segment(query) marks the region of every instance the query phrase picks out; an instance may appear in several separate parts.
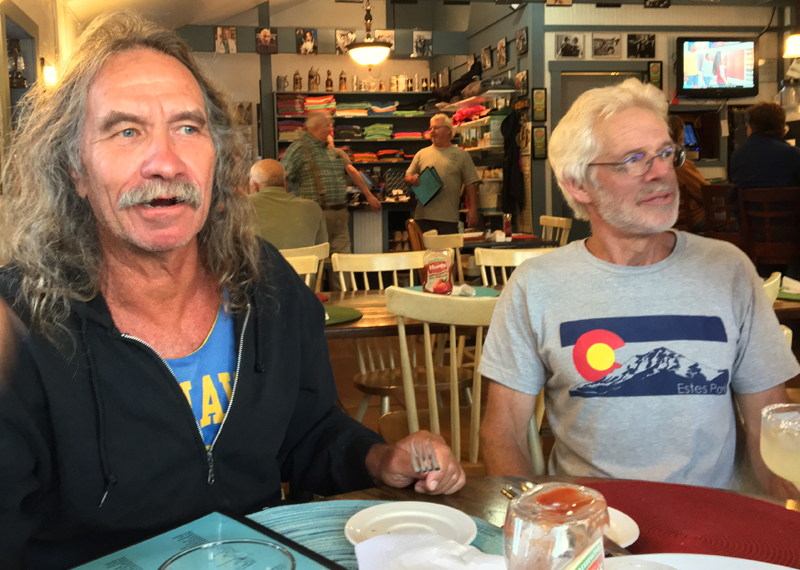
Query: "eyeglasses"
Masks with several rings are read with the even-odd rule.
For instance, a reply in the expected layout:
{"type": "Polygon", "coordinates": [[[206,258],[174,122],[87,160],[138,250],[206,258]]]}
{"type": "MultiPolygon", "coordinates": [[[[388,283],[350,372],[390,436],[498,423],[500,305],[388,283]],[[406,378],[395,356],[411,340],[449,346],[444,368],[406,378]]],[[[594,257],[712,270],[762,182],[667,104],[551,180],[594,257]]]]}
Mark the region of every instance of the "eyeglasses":
{"type": "Polygon", "coordinates": [[[451,128],[446,125],[437,125],[439,126],[435,126],[431,127],[431,131],[433,131],[439,129],[449,129],[451,128]]]}
{"type": "Polygon", "coordinates": [[[684,164],[686,155],[683,147],[669,147],[659,152],[649,160],[645,160],[645,154],[639,153],[633,155],[620,162],[612,163],[590,163],[589,166],[609,166],[613,167],[618,171],[623,171],[632,176],[644,176],[651,170],[653,163],[656,158],[660,158],[668,168],[673,169],[679,168],[684,164]]]}

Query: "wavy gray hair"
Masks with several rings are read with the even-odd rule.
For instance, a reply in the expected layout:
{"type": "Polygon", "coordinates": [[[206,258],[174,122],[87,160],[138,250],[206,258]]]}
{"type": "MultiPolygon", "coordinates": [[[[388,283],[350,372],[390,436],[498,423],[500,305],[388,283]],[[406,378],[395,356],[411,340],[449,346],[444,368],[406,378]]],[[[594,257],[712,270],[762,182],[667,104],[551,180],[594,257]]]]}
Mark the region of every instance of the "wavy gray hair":
{"type": "Polygon", "coordinates": [[[16,300],[31,312],[31,329],[53,340],[64,325],[74,301],[88,301],[99,293],[103,262],[94,215],[88,201],[77,194],[71,172],[84,173],[80,150],[89,90],[96,76],[110,56],[127,50],[144,48],[163,53],[180,61],[195,77],[203,95],[210,133],[215,151],[214,177],[208,218],[197,237],[205,267],[215,277],[220,294],[227,287],[229,308],[235,312],[246,307],[248,287],[258,279],[258,244],[255,238],[250,205],[239,189],[247,186],[246,149],[243,137],[235,131],[227,101],[202,73],[187,44],[173,32],[146,20],[134,13],[125,11],[99,17],[83,33],[59,83],[54,88],[45,88],[40,82],[21,103],[18,124],[3,173],[8,230],[0,246],[21,272],[21,287],[16,300]]]}

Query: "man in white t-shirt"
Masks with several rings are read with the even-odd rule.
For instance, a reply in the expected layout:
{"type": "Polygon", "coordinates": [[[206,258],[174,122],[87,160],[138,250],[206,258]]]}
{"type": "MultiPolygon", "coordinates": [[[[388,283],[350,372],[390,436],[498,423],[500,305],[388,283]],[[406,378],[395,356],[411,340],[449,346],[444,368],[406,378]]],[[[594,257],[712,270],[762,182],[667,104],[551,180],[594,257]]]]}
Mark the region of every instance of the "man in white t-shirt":
{"type": "Polygon", "coordinates": [[[787,401],[784,382],[799,374],[800,368],[784,339],[760,280],[748,258],[731,244],[670,230],[677,218],[679,190],[674,169],[682,163],[683,151],[670,140],[666,121],[667,103],[661,91],[632,78],[622,84],[584,92],[554,130],[550,143],[550,161],[564,196],[577,218],[590,220],[592,236],[526,262],[514,272],[496,307],[479,371],[492,380],[481,438],[489,475],[523,475],[532,471],[526,435],[537,393],[544,389],[546,410],[556,440],[548,467],[553,474],[653,480],[725,488],[733,487],[736,420],[732,392],[744,420],[750,459],[763,490],[781,497],[800,497],[796,487],[768,471],[759,454],[760,412],[765,405],[787,401]]]}
{"type": "Polygon", "coordinates": [[[457,233],[458,229],[461,188],[465,187],[469,204],[469,210],[466,217],[466,227],[476,227],[478,221],[477,210],[477,183],[479,179],[475,166],[467,152],[451,143],[453,133],[451,120],[445,114],[437,114],[430,119],[432,145],[419,151],[414,157],[405,175],[405,182],[411,186],[419,186],[419,175],[428,167],[434,167],[442,182],[443,190],[424,206],[418,202],[413,216],[422,231],[437,230],[439,234],[457,233]]]}

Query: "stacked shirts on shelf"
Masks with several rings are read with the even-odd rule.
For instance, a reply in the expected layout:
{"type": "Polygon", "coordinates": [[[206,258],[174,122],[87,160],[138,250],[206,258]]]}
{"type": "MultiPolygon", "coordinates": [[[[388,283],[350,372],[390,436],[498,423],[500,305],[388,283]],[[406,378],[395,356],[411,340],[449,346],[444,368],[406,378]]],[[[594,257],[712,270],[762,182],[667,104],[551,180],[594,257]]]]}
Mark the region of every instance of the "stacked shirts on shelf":
{"type": "Polygon", "coordinates": [[[423,138],[423,134],[420,132],[397,132],[393,134],[393,138],[398,139],[416,139],[420,140],[423,138]]]}
{"type": "Polygon", "coordinates": [[[349,158],[352,163],[354,156],[353,150],[348,146],[344,146],[340,147],[337,147],[346,154],[349,158]]]}
{"type": "Polygon", "coordinates": [[[365,139],[369,140],[391,139],[392,135],[393,127],[391,124],[383,123],[374,123],[364,128],[365,139]]]}
{"type": "Polygon", "coordinates": [[[393,114],[396,116],[404,116],[409,117],[420,116],[424,116],[426,113],[420,110],[398,110],[395,110],[393,114]]]}
{"type": "Polygon", "coordinates": [[[402,149],[385,149],[377,152],[377,157],[379,161],[386,162],[398,162],[404,160],[405,156],[402,149]]]}
{"type": "Polygon", "coordinates": [[[362,128],[357,125],[339,125],[334,128],[334,138],[339,139],[345,139],[362,138],[363,136],[362,128]]]}
{"type": "Polygon", "coordinates": [[[376,153],[368,152],[357,152],[359,153],[354,153],[353,158],[353,162],[357,163],[366,162],[377,162],[377,157],[376,153]]]}
{"type": "Polygon", "coordinates": [[[431,132],[432,131],[428,130],[423,133],[423,135],[424,139],[429,140],[431,139],[431,132]]]}
{"type": "Polygon", "coordinates": [[[414,153],[409,154],[404,152],[403,158],[406,160],[413,160],[413,159],[415,155],[414,153]]]}
{"type": "Polygon", "coordinates": [[[342,102],[338,104],[336,112],[336,117],[361,116],[368,116],[371,105],[369,101],[361,101],[359,102],[342,102]]]}
{"type": "Polygon", "coordinates": [[[333,95],[325,95],[323,96],[309,96],[305,97],[305,109],[306,113],[314,111],[327,111],[333,114],[336,110],[336,102],[333,95]]]}
{"type": "Polygon", "coordinates": [[[279,94],[276,99],[277,111],[277,115],[280,117],[297,117],[304,116],[305,112],[305,97],[301,95],[291,94],[279,94]]]}
{"type": "Polygon", "coordinates": [[[389,101],[387,102],[372,102],[369,111],[369,115],[392,115],[397,109],[398,101],[389,101]]]}
{"type": "Polygon", "coordinates": [[[481,105],[474,105],[476,106],[465,107],[458,110],[454,115],[452,119],[453,125],[458,125],[481,117],[487,109],[481,105]]]}
{"type": "Polygon", "coordinates": [[[304,123],[297,120],[279,120],[278,125],[279,141],[293,141],[298,139],[301,135],[304,129],[304,123]]]}

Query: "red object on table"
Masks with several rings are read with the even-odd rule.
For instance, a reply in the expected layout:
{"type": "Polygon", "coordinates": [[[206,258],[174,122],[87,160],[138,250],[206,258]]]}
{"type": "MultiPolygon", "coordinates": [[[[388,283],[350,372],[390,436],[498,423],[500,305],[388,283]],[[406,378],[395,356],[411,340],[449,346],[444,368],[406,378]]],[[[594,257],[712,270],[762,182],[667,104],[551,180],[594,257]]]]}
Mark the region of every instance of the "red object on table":
{"type": "Polygon", "coordinates": [[[684,485],[622,480],[618,481],[588,482],[584,484],[602,493],[608,504],[632,517],[639,526],[641,535],[628,549],[634,554],[663,553],[686,553],[723,555],[800,568],[800,513],[767,502],[720,490],[684,485]]]}
{"type": "Polygon", "coordinates": [[[517,235],[512,235],[512,240],[524,240],[535,239],[537,236],[530,234],[515,234],[517,235]]]}
{"type": "Polygon", "coordinates": [[[315,293],[315,294],[320,301],[323,302],[327,301],[329,298],[327,294],[323,293],[315,293]]]}

